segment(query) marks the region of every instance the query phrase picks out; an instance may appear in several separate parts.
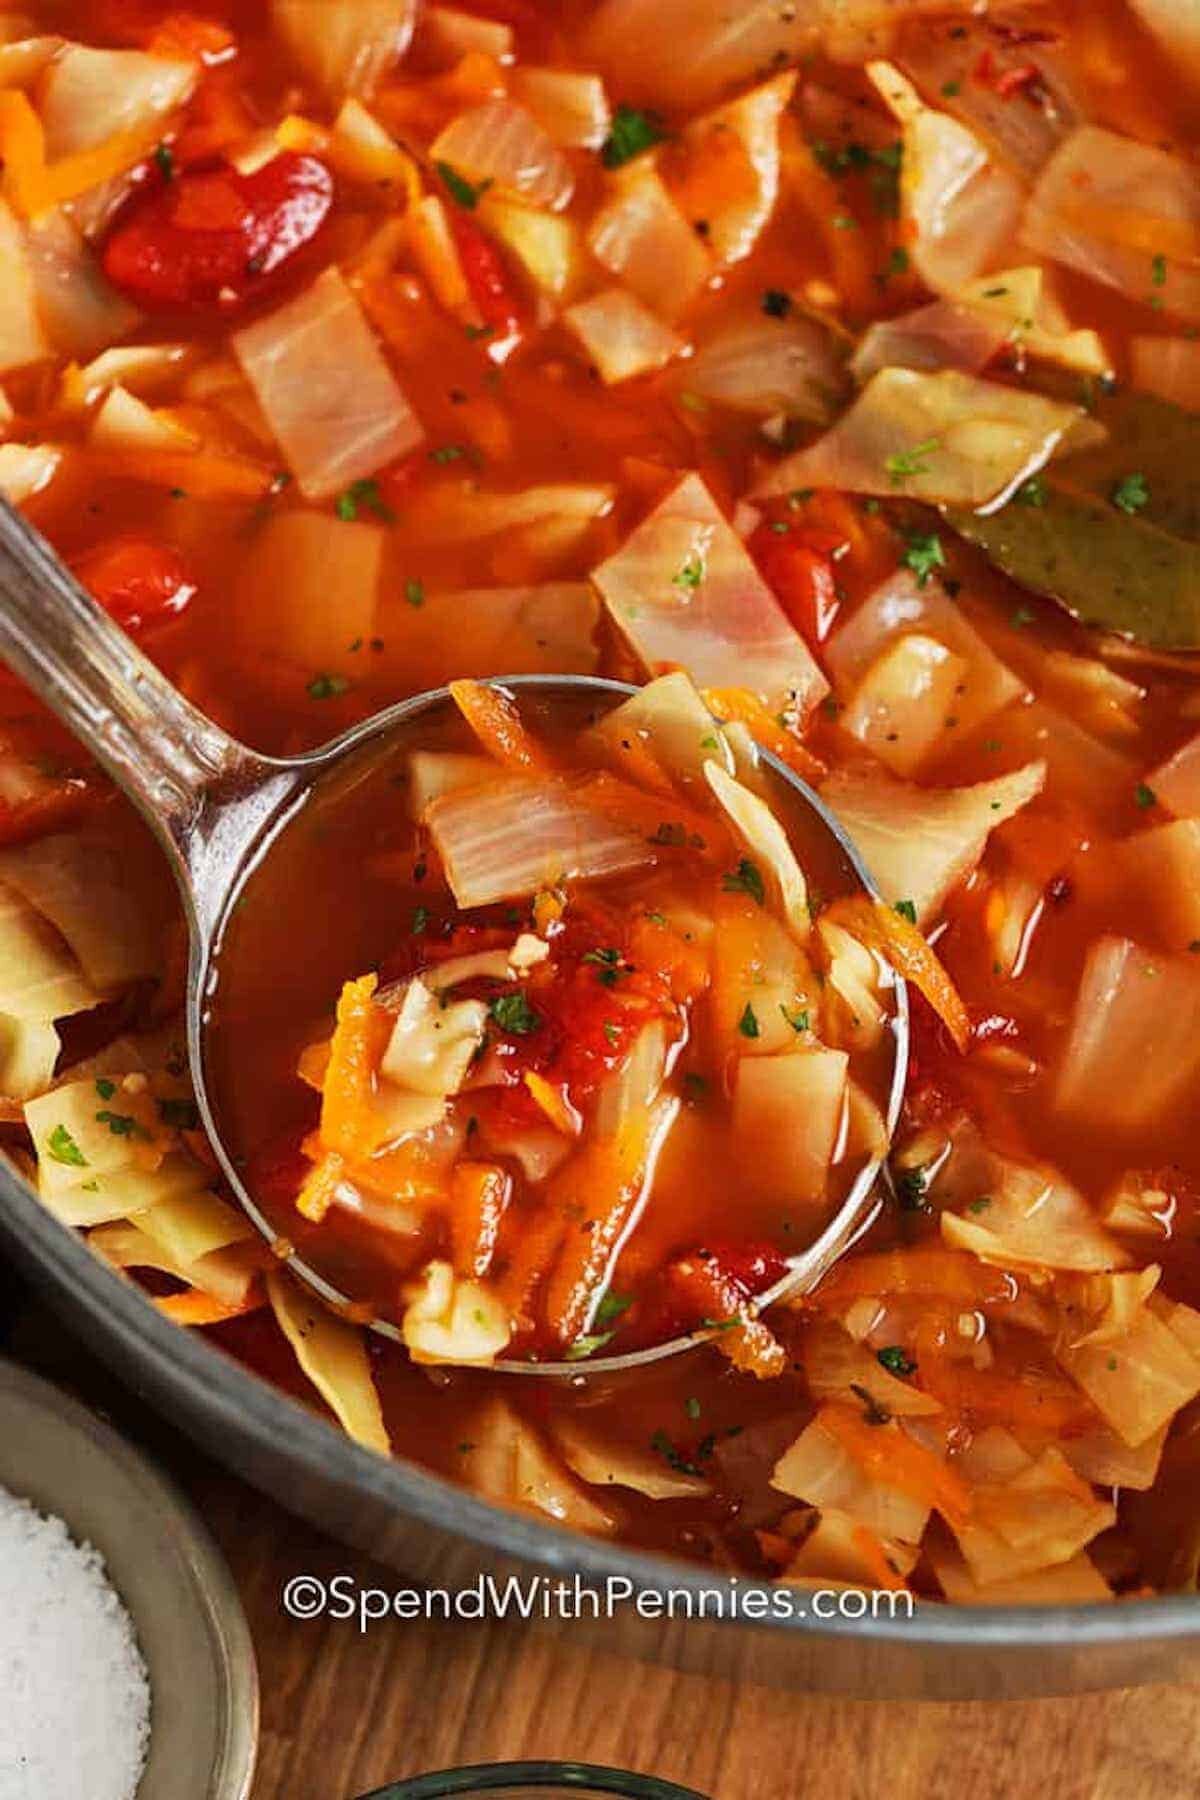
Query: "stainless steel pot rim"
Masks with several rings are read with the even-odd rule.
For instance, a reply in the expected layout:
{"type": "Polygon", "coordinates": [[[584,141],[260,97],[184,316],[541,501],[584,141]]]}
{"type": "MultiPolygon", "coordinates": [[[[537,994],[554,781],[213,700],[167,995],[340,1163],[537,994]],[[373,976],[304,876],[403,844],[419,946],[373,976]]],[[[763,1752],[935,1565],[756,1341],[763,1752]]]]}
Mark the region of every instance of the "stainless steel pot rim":
{"type": "Polygon", "coordinates": [[[430,1773],[391,1784],[363,1796],[361,1800],[442,1800],[443,1796],[502,1790],[513,1786],[575,1788],[582,1792],[622,1800],[707,1800],[698,1792],[637,1772],[571,1762],[524,1761],[512,1763],[479,1765],[430,1773]]]}
{"type": "MultiPolygon", "coordinates": [[[[362,1447],[202,1337],[182,1330],[156,1311],[131,1283],[107,1268],[76,1235],[53,1218],[14,1172],[0,1168],[0,1204],[15,1235],[46,1264],[57,1264],[62,1276],[97,1316],[104,1314],[136,1341],[165,1382],[188,1390],[188,1398],[215,1422],[247,1426],[274,1448],[439,1530],[532,1566],[534,1570],[596,1584],[624,1577],[645,1593],[710,1594],[721,1578],[700,1566],[611,1545],[493,1505],[402,1458],[385,1459],[362,1447]]],[[[1200,1598],[1175,1596],[1110,1604],[1053,1608],[920,1606],[914,1619],[763,1619],[754,1628],[784,1647],[789,1638],[836,1637],[950,1651],[985,1647],[1002,1650],[1072,1648],[1194,1638],[1200,1633],[1200,1598]]]]}

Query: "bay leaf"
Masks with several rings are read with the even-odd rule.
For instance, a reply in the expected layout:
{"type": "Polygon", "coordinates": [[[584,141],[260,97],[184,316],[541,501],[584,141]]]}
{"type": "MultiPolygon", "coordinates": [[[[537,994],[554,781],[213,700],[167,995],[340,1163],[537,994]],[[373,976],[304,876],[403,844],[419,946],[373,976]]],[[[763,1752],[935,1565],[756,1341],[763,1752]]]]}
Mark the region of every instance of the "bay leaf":
{"type": "Polygon", "coordinates": [[[1122,635],[1159,651],[1200,649],[1200,417],[1150,396],[1130,395],[1100,403],[1096,412],[1111,434],[1106,445],[1050,466],[1033,491],[1034,505],[1027,494],[987,517],[962,508],[945,509],[948,522],[1006,575],[1029,590],[1055,599],[1086,626],[1122,635]],[[1132,476],[1139,476],[1131,511],[1115,503],[1132,476]]]}

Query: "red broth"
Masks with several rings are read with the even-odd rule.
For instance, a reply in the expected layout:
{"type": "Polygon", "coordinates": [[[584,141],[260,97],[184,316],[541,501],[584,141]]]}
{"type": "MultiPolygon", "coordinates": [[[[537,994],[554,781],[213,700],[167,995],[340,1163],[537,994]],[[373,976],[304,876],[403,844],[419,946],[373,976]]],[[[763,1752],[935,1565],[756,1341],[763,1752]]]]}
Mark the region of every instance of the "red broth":
{"type": "MultiPolygon", "coordinates": [[[[803,2],[749,36],[751,62],[705,42],[707,8],[563,3],[423,8],[411,48],[356,73],[337,60],[336,34],[294,38],[269,5],[31,0],[21,11],[74,43],[196,65],[159,113],[148,101],[114,149],[112,97],[132,94],[135,65],[78,62],[88,79],[62,87],[62,47],[0,48],[3,196],[16,228],[65,201],[90,235],[57,239],[71,297],[102,294],[102,317],[6,311],[0,482],[197,704],[252,744],[283,753],[319,743],[391,702],[462,676],[596,672],[639,681],[678,661],[825,787],[892,902],[912,909],[970,1014],[965,1054],[919,998],[892,1203],[806,1306],[770,1315],[787,1369],[760,1382],[711,1346],[649,1373],[556,1386],[411,1364],[398,1348],[356,1338],[353,1429],[500,1502],[699,1560],[792,1578],[897,1583],[950,1601],[1094,1598],[1195,1587],[1200,1161],[1197,1149],[1196,661],[1185,578],[1195,537],[1197,50],[1182,19],[1164,44],[1134,0],[1066,0],[1016,9],[868,4],[834,38],[806,37],[803,2]],[[906,317],[919,369],[973,366],[978,418],[1002,391],[1080,407],[1112,432],[1060,483],[1052,454],[999,510],[1007,544],[959,494],[948,499],[945,425],[911,422],[878,465],[760,491],[846,419],[858,388],[843,365],[874,323],[906,317]],[[331,486],[277,436],[234,340],[303,298],[336,266],[350,296],[322,365],[344,370],[343,394],[363,392],[362,333],[395,381],[382,460],[331,486]],[[693,475],[683,519],[740,572],[723,640],[661,650],[602,573],[693,475]],[[949,273],[917,217],[901,123],[868,68],[885,56],[930,110],[972,132],[986,172],[949,273]],[[505,97],[577,140],[541,153],[538,192],[511,193],[444,131],[505,97]],[[779,165],[767,203],[717,106],[795,72],[771,135],[779,165]],[[637,299],[643,373],[605,381],[584,304],[614,287],[637,299]],[[596,219],[650,169],[662,232],[639,269],[596,219]],[[756,568],[788,633],[789,675],[756,666],[746,618],[756,568]],[[989,789],[969,818],[948,797],[1046,763],[1036,793],[989,789]],[[1041,300],[1013,315],[1014,268],[1042,267],[1041,300]],[[352,80],[378,130],[336,128],[352,80]],[[769,327],[795,349],[746,372],[769,327]],[[792,687],[799,641],[818,679],[792,687]],[[110,347],[150,353],[95,368],[110,347]],[[117,380],[142,405],[110,407],[117,380]]],[[[0,880],[19,887],[68,1009],[4,1068],[4,1130],[54,1206],[172,1313],[317,1407],[278,1281],[231,1225],[171,1051],[182,987],[181,928],[122,808],[16,683],[0,686],[0,880]],[[164,1170],[183,1179],[206,1256],[183,1265],[119,1209],[107,1183],[132,1183],[152,1223],[164,1170]],[[119,954],[97,959],[78,922],[102,907],[119,954]],[[65,909],[46,885],[46,857],[77,898],[65,909]]],[[[340,982],[395,953],[417,904],[404,833],[395,885],[364,873],[363,853],[309,860],[281,907],[330,882],[322,952],[297,967],[284,933],[228,950],[263,975],[254,1021],[262,1077],[224,1100],[249,1154],[312,1117],[294,1073],[297,1019],[326,1016],[340,982]]],[[[690,1195],[709,1226],[738,1171],[715,1132],[690,1195]]],[[[660,520],[632,584],[645,598],[675,588],[660,520]]]]}

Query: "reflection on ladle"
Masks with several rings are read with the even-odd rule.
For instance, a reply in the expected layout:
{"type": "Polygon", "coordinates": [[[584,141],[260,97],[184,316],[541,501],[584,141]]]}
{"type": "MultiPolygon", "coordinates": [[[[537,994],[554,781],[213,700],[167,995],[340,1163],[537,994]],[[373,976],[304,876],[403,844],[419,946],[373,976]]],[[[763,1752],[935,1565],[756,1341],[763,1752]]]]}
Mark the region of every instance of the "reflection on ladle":
{"type": "MultiPolygon", "coordinates": [[[[81,589],[38,533],[6,504],[0,510],[0,655],[83,742],[144,815],[169,857],[183,899],[191,938],[186,1041],[199,1110],[231,1189],[251,1220],[276,1249],[289,1234],[277,1211],[246,1187],[246,1100],[256,1092],[255,1068],[284,1077],[259,1048],[264,1025],[284,1038],[328,1008],[340,982],[361,967],[377,967],[389,947],[383,933],[398,911],[395,896],[358,901],[369,886],[351,850],[394,818],[403,799],[395,790],[411,750],[443,744],[455,712],[444,690],[405,701],[316,752],[290,760],[261,756],[232,739],[192,708],[81,589]]],[[[816,1237],[786,1259],[786,1271],[751,1308],[758,1311],[818,1278],[870,1222],[881,1147],[875,1145],[816,1237]]],[[[783,765],[763,755],[763,775],[802,826],[806,850],[843,872],[843,888],[874,894],[852,845],[812,791],[783,765]]],[[[591,725],[636,690],[592,677],[510,677],[503,685],[542,718],[591,725]]],[[[361,1285],[348,1280],[346,1258],[316,1266],[311,1235],[287,1258],[292,1272],[329,1304],[398,1339],[400,1330],[361,1285]]],[[[625,1368],[687,1349],[708,1332],[672,1333],[625,1356],[578,1361],[501,1359],[494,1366],[513,1373],[562,1375],[625,1368]]],[[[889,1026],[890,1063],[879,1106],[889,1140],[897,1117],[907,1064],[907,1004],[903,981],[895,982],[889,1026]]]]}

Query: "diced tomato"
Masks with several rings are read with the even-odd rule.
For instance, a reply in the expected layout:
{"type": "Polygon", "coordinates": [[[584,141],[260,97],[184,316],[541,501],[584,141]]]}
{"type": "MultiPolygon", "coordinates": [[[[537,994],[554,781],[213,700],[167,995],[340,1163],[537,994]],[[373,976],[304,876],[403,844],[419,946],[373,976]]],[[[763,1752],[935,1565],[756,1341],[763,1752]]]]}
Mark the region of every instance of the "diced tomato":
{"type": "Polygon", "coordinates": [[[725,1279],[732,1282],[746,1297],[755,1297],[769,1290],[787,1271],[786,1257],[770,1243],[709,1243],[705,1246],[709,1261],[725,1279]]]}
{"type": "Polygon", "coordinates": [[[75,558],[71,564],[77,577],[97,601],[125,630],[135,634],[182,613],[197,591],[177,550],[149,537],[127,535],[113,539],[75,558]]]}
{"type": "Polygon", "coordinates": [[[283,151],[254,173],[245,176],[227,162],[148,180],[120,214],[103,250],[103,268],[111,282],[147,310],[217,305],[234,306],[254,296],[318,235],[330,212],[335,192],[329,169],[315,157],[283,151]]]}
{"type": "Polygon", "coordinates": [[[451,225],[462,269],[475,304],[486,325],[502,338],[518,331],[521,316],[518,301],[501,254],[481,227],[459,209],[451,214],[451,225]]]}
{"type": "Polygon", "coordinates": [[[811,645],[823,644],[840,612],[840,600],[831,557],[840,544],[829,544],[824,536],[815,546],[808,535],[791,530],[779,531],[767,523],[753,532],[748,545],[761,573],[797,629],[811,645]]]}

